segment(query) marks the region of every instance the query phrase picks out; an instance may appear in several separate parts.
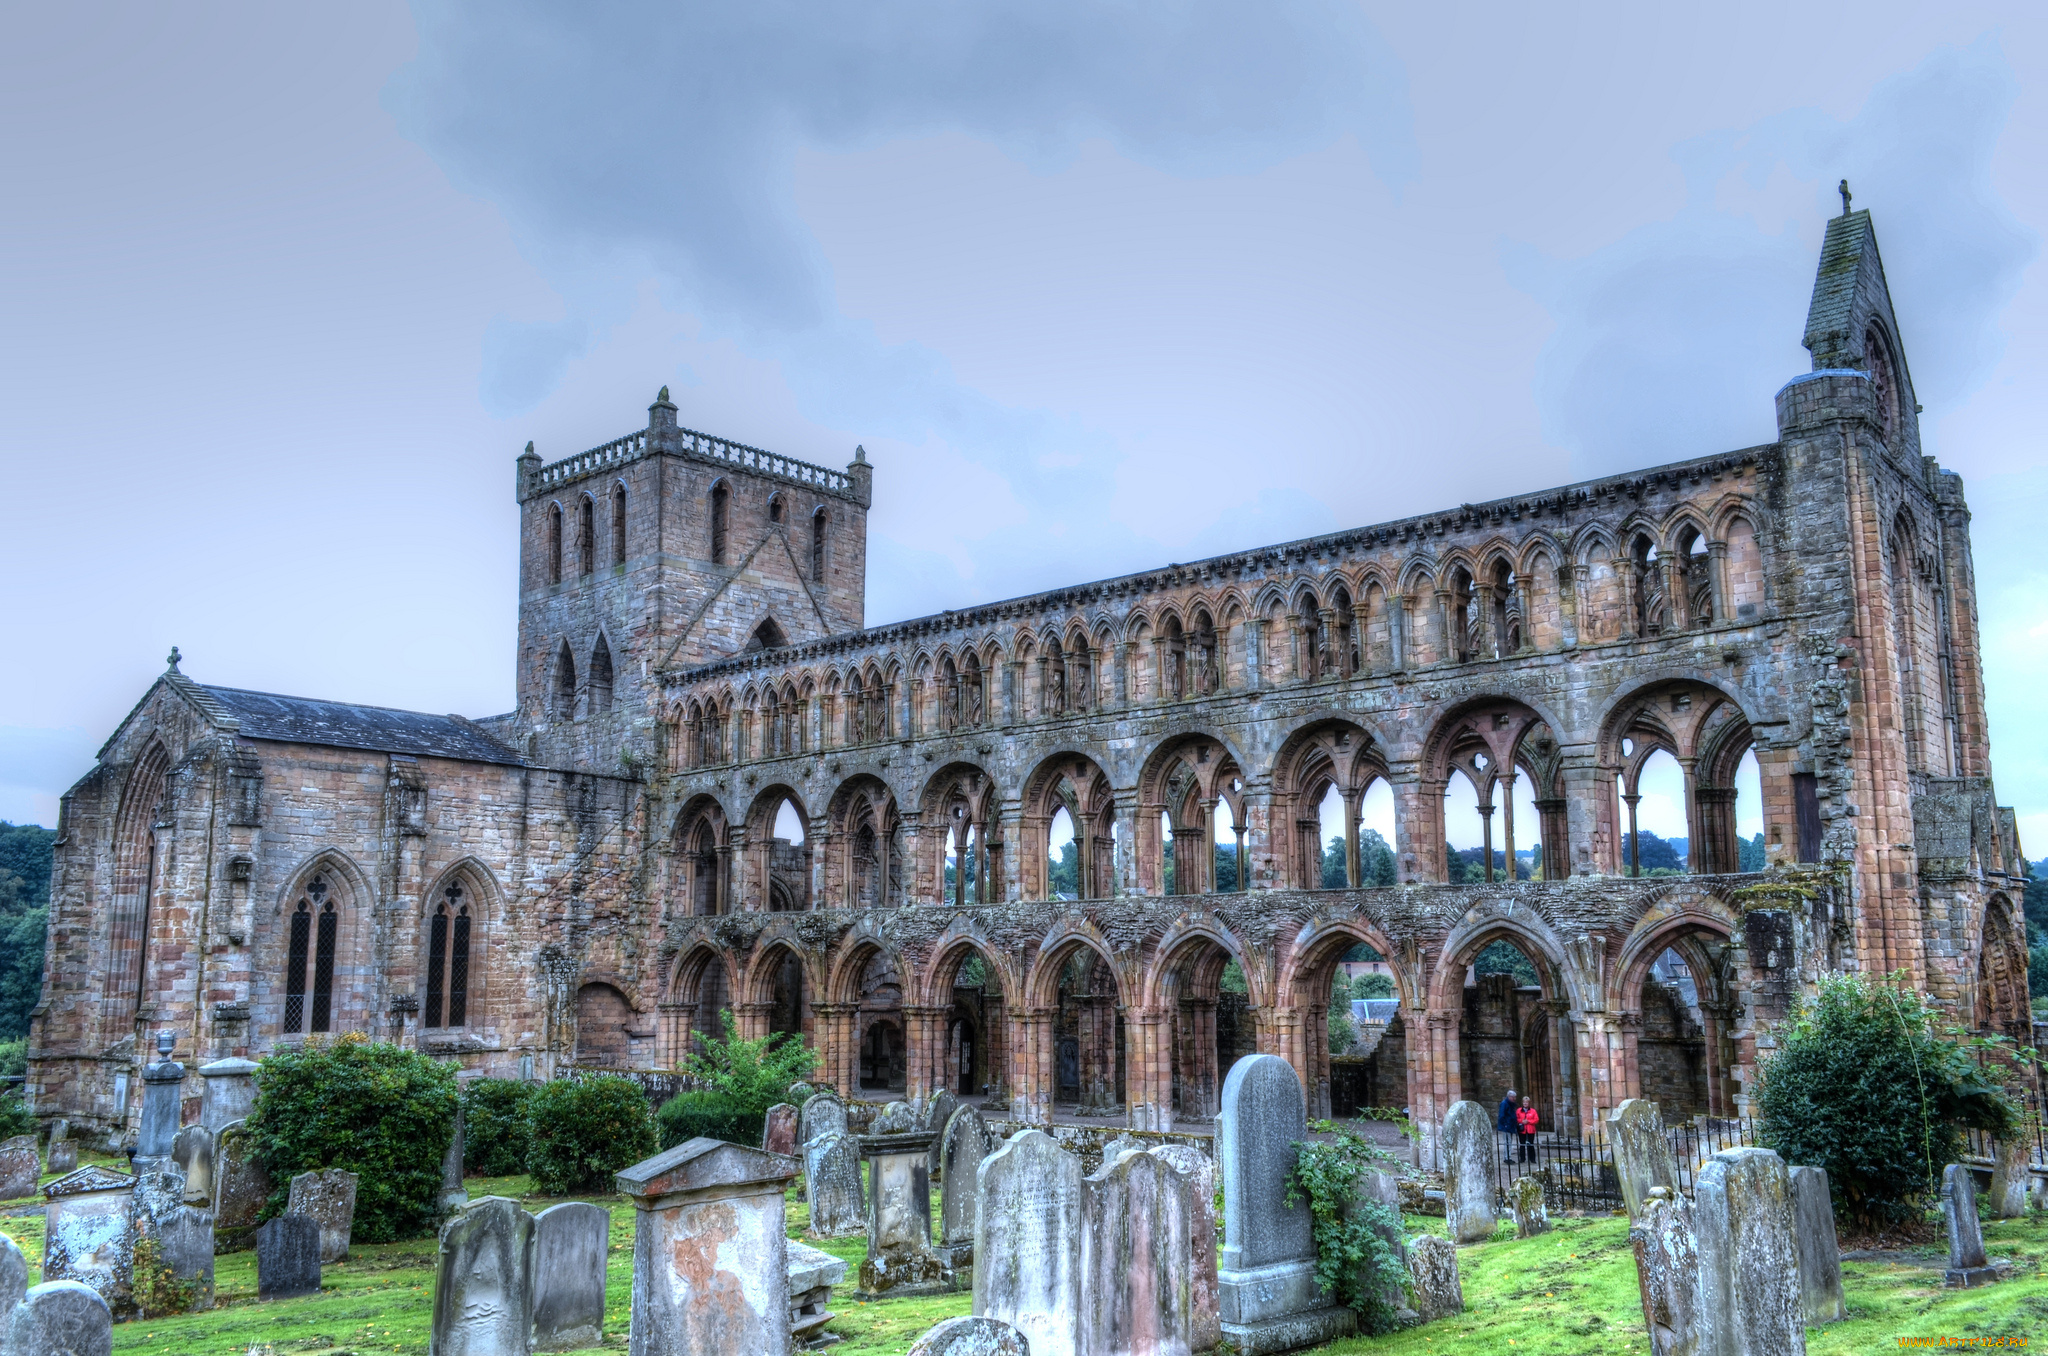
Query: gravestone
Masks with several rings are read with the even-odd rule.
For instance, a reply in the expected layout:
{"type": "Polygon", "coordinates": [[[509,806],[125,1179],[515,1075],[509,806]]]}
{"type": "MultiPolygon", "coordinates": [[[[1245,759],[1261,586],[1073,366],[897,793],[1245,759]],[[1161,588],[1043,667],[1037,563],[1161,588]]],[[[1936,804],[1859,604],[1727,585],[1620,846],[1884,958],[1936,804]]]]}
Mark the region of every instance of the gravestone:
{"type": "Polygon", "coordinates": [[[1224,1334],[1247,1356],[1321,1344],[1354,1331],[1353,1311],[1329,1303],[1316,1281],[1311,1219],[1305,1199],[1288,1205],[1289,1180],[1299,1154],[1294,1145],[1307,1139],[1303,1092],[1292,1066],[1278,1056],[1257,1053],[1238,1060],[1225,1080],[1217,1122],[1216,1151],[1225,1199],[1225,1239],[1218,1256],[1219,1308],[1224,1334]]]}
{"type": "Polygon", "coordinates": [[[833,1093],[818,1093],[803,1101],[799,1114],[798,1142],[800,1146],[809,1145],[828,1133],[846,1133],[848,1129],[847,1113],[843,1102],[833,1093]]]}
{"type": "Polygon", "coordinates": [[[541,1212],[534,1221],[532,1256],[532,1326],[534,1351],[566,1351],[602,1345],[610,1216],[606,1208],[587,1202],[565,1202],[541,1212]]]}
{"type": "Polygon", "coordinates": [[[1622,1102],[1608,1116],[1608,1129],[1615,1170],[1625,1206],[1631,1219],[1637,1219],[1651,1188],[1662,1187],[1674,1198],[1679,1191],[1675,1158],[1664,1132],[1658,1102],[1633,1097],[1622,1102]]]}
{"type": "Polygon", "coordinates": [[[169,1157],[181,1123],[183,1066],[169,1058],[173,1045],[173,1038],[170,1032],[160,1032],[157,1039],[158,1061],[145,1066],[143,1073],[145,1085],[136,1154],[137,1158],[169,1157]]]}
{"type": "Polygon", "coordinates": [[[113,1315],[105,1299],[91,1287],[75,1281],[46,1282],[29,1290],[6,1319],[4,1350],[11,1356],[107,1356],[111,1352],[113,1315]]]}
{"type": "Polygon", "coordinates": [[[768,1108],[765,1118],[762,1147],[769,1152],[793,1156],[797,1148],[797,1108],[787,1103],[781,1103],[768,1108]]]}
{"type": "Polygon", "coordinates": [[[1080,1347],[1087,1353],[1145,1352],[1160,1356],[1186,1356],[1191,1350],[1192,1261],[1185,1183],[1166,1161],[1142,1152],[1121,1155],[1083,1182],[1083,1295],[1080,1347]]]}
{"type": "Polygon", "coordinates": [[[836,1339],[825,1334],[824,1328],[836,1316],[830,1309],[832,1287],[842,1281],[848,1268],[848,1262],[796,1240],[787,1240],[786,1245],[791,1338],[794,1346],[802,1348],[815,1344],[823,1346],[836,1339]]]}
{"type": "Polygon", "coordinates": [[[534,1320],[534,1218],[508,1197],[487,1196],[470,1203],[442,1226],[439,1236],[429,1356],[524,1356],[534,1320]]]}
{"type": "Polygon", "coordinates": [[[1709,1356],[1804,1356],[1804,1320],[1789,1174],[1775,1151],[1741,1147],[1717,1153],[1697,1176],[1692,1223],[1700,1261],[1697,1312],[1702,1351],[1709,1356]]]}
{"type": "Polygon", "coordinates": [[[287,1210],[316,1220],[321,1230],[321,1262],[328,1265],[348,1257],[358,1176],[338,1168],[298,1174],[291,1179],[287,1210]]]}
{"type": "Polygon", "coordinates": [[[1971,1288],[1989,1284],[2001,1279],[2000,1271],[1989,1263],[1984,1248],[1977,1206],[1975,1182],[1970,1169],[1962,1164],[1951,1164],[1945,1169],[1941,1194],[1941,1205],[1947,1228],[1950,1255],[1945,1283],[1950,1287],[1971,1288]]]}
{"type": "Polygon", "coordinates": [[[71,1139],[68,1118],[58,1117],[51,1121],[48,1130],[49,1142],[53,1144],[57,1142],[71,1139]]]}
{"type": "Polygon", "coordinates": [[[46,1169],[51,1172],[63,1173],[75,1170],[78,1165],[78,1149],[77,1142],[69,1139],[57,1139],[50,1144],[47,1152],[46,1169]]]}
{"type": "Polygon", "coordinates": [[[1826,1170],[1815,1166],[1794,1166],[1788,1169],[1792,1194],[1804,1316],[1809,1327],[1846,1318],[1846,1305],[1842,1286],[1839,1245],[1826,1170]]]}
{"type": "Polygon", "coordinates": [[[182,1128],[174,1139],[171,1157],[184,1175],[183,1203],[203,1207],[211,1206],[214,1200],[216,1147],[214,1134],[202,1125],[190,1125],[182,1128]]]}
{"type": "Polygon", "coordinates": [[[832,1131],[805,1146],[804,1160],[810,1216],[809,1231],[815,1238],[850,1237],[865,1230],[866,1223],[860,1166],[859,1139],[842,1131],[832,1131]]]}
{"type": "Polygon", "coordinates": [[[937,1251],[947,1266],[957,1271],[972,1263],[980,1164],[993,1148],[983,1117],[972,1106],[959,1106],[944,1127],[939,1146],[942,1165],[940,1239],[937,1251]]]}
{"type": "MultiPolygon", "coordinates": [[[[5,1318],[24,1297],[29,1286],[28,1264],[24,1254],[10,1237],[0,1233],[0,1333],[4,1333],[5,1318]]],[[[0,1351],[6,1351],[5,1342],[0,1342],[0,1351]]]]}
{"type": "Polygon", "coordinates": [[[1034,1356],[1034,1350],[1016,1327],[1002,1321],[983,1317],[966,1316],[945,1320],[931,1328],[910,1347],[908,1356],[1034,1356]]]}
{"type": "Polygon", "coordinates": [[[1451,1107],[1443,1122],[1442,1143],[1445,1156],[1447,1225],[1452,1239],[1460,1244],[1482,1241],[1492,1236],[1498,1222],[1496,1207],[1499,1172],[1498,1148],[1493,1119],[1481,1104],[1462,1100],[1451,1107]]]}
{"type": "MultiPolygon", "coordinates": [[[[1353,1186],[1353,1211],[1368,1206],[1384,1207],[1388,1215],[1373,1220],[1371,1226],[1386,1243],[1396,1257],[1405,1260],[1406,1241],[1401,1222],[1401,1200],[1399,1179],[1389,1172],[1369,1170],[1360,1173],[1353,1186]]],[[[1399,1279],[1395,1277],[1382,1291],[1380,1297],[1389,1309],[1397,1313],[1407,1307],[1405,1291],[1399,1279]]]]}
{"type": "Polygon", "coordinates": [[[32,1196],[37,1192],[42,1166],[37,1137],[33,1135],[18,1135],[0,1142],[0,1201],[32,1196]]]}
{"type": "Polygon", "coordinates": [[[1147,1146],[1132,1136],[1120,1134],[1103,1146],[1097,1170],[1112,1164],[1125,1152],[1143,1152],[1147,1146]]]}
{"type": "Polygon", "coordinates": [[[1993,1170],[1987,1208],[1992,1218],[2003,1219],[2022,1218],[2027,1212],[2029,1188],[2034,1178],[2031,1170],[2032,1144],[2028,1139],[1993,1142],[1993,1170]]]}
{"type": "Polygon", "coordinates": [[[942,1088],[925,1101],[922,1110],[921,1128],[932,1135],[933,1139],[927,1174],[935,1184],[943,1179],[943,1162],[944,1134],[951,1117],[961,1104],[953,1091],[942,1088]]]}
{"type": "Polygon", "coordinates": [[[784,1195],[795,1166],[785,1157],[699,1136],[616,1174],[617,1189],[634,1200],[635,1246],[628,1349],[632,1356],[709,1356],[713,1353],[787,1353],[790,1327],[784,1195]]]}
{"type": "Polygon", "coordinates": [[[944,1293],[954,1289],[954,1276],[931,1246],[929,1164],[932,1135],[922,1131],[864,1136],[860,1142],[861,1157],[870,1164],[867,1254],[861,1266],[859,1295],[862,1299],[944,1293]]]}
{"type": "Polygon", "coordinates": [[[192,1308],[203,1309],[212,1307],[214,1284],[215,1232],[212,1211],[200,1207],[180,1204],[160,1213],[154,1222],[154,1235],[161,1263],[176,1279],[190,1283],[196,1288],[192,1308]]]}
{"type": "Polygon", "coordinates": [[[1025,1337],[1034,1356],[1077,1356],[1082,1305],[1081,1278],[1083,1179],[1079,1157],[1063,1149],[1041,1130],[1020,1130],[983,1160],[978,1170],[978,1204],[974,1247],[973,1314],[1012,1325],[1025,1337]]]}
{"type": "Polygon", "coordinates": [[[134,1312],[132,1284],[135,1179],[90,1164],[41,1188],[47,1202],[45,1240],[41,1279],[45,1282],[80,1281],[97,1291],[115,1315],[125,1318],[134,1312]]]}
{"type": "Polygon", "coordinates": [[[1638,1274],[1640,1299],[1651,1342],[1651,1356],[1699,1356],[1702,1338],[1697,1314],[1700,1262],[1688,1202],[1660,1185],[1650,1188],[1628,1235],[1638,1274]]]}
{"type": "Polygon", "coordinates": [[[255,1234],[259,1299],[284,1299],[317,1293],[322,1285],[321,1232],[319,1222],[303,1215],[288,1212],[260,1225],[255,1234]]]}
{"type": "Polygon", "coordinates": [[[468,1202],[468,1194],[464,1184],[463,1167],[466,1148],[466,1131],[464,1110],[458,1101],[450,1144],[444,1153],[442,1167],[442,1182],[437,1204],[444,1215],[460,1211],[468,1202]]]}
{"type": "Polygon", "coordinates": [[[1510,1192],[1510,1206],[1518,1238],[1525,1238],[1548,1232],[1551,1226],[1547,1213],[1542,1180],[1531,1173],[1516,1180],[1510,1192]]]}
{"type": "Polygon", "coordinates": [[[259,1214],[271,1191],[270,1176],[253,1159],[243,1121],[224,1126],[217,1135],[215,1154],[216,1191],[215,1200],[215,1232],[217,1252],[235,1252],[252,1246],[259,1214]]]}
{"type": "Polygon", "coordinates": [[[224,1058],[201,1066],[198,1071],[203,1081],[200,1125],[216,1135],[228,1124],[245,1119],[253,1109],[256,1092],[254,1076],[260,1067],[256,1062],[242,1058],[224,1058]]]}
{"type": "Polygon", "coordinates": [[[875,1137],[884,1137],[903,1134],[916,1133],[919,1129],[921,1120],[916,1111],[903,1101],[895,1101],[889,1103],[875,1116],[867,1133],[875,1137]]]}
{"type": "Polygon", "coordinates": [[[1408,1245],[1408,1258],[1415,1312],[1422,1323],[1431,1322],[1464,1311],[1457,1247],[1443,1236],[1430,1234],[1416,1237],[1408,1245]]]}
{"type": "MultiPolygon", "coordinates": [[[[1210,1351],[1220,1343],[1221,1333],[1218,1290],[1216,1222],[1214,1197],[1216,1181],[1215,1163],[1208,1155],[1188,1144],[1169,1143],[1148,1151],[1174,1168],[1184,1183],[1187,1200],[1192,1271],[1190,1346],[1196,1352],[1210,1351]]],[[[1396,1220],[1399,1213],[1398,1196],[1395,1202],[1396,1220]]]]}

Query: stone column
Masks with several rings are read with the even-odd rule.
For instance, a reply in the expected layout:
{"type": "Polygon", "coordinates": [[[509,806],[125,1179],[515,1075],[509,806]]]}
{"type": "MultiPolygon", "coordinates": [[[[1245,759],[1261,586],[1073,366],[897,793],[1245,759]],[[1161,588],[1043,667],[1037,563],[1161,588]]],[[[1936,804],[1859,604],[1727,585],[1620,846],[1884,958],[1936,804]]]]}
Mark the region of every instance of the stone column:
{"type": "Polygon", "coordinates": [[[941,1006],[906,1006],[901,1009],[906,1027],[906,1101],[917,1102],[932,1095],[943,1082],[937,1075],[942,1064],[945,1024],[951,1009],[941,1006]]]}
{"type": "Polygon", "coordinates": [[[1360,808],[1363,792],[1353,789],[1345,792],[1343,796],[1345,819],[1345,857],[1347,886],[1354,889],[1359,888],[1363,885],[1359,842],[1360,832],[1360,808]]]}
{"type": "Polygon", "coordinates": [[[768,1034],[768,1026],[774,1007],[770,1002],[737,1002],[732,1005],[740,1036],[745,1039],[758,1039],[768,1034]]]}
{"type": "Polygon", "coordinates": [[[1198,1118],[1210,1118],[1216,1114],[1219,1077],[1216,1029],[1217,999],[1194,998],[1181,1001],[1189,1016],[1189,1041],[1191,1076],[1183,1091],[1192,1095],[1193,1109],[1189,1114],[1198,1118]]]}
{"type": "Polygon", "coordinates": [[[1171,1029],[1165,1012],[1155,1007],[1129,1009],[1126,1024],[1127,1068],[1126,1075],[1127,1125],[1134,1129],[1164,1132],[1172,1130],[1172,1050],[1171,1029]]]}
{"type": "Polygon", "coordinates": [[[1707,542],[1709,562],[1711,597],[1715,624],[1728,624],[1736,620],[1728,586],[1727,571],[1727,559],[1728,545],[1725,540],[1707,542]]]}

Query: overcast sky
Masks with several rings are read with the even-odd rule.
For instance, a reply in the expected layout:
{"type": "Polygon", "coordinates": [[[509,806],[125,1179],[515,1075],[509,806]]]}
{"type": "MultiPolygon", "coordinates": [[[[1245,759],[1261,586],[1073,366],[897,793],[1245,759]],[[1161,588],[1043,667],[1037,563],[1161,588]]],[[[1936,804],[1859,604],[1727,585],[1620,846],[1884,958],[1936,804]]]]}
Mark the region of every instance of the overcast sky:
{"type": "Polygon", "coordinates": [[[2048,655],[2048,571],[2037,543],[2048,498],[2048,300],[2039,253],[2048,214],[2048,22],[2040,5],[1818,6],[1611,7],[1152,4],[421,6],[351,5],[35,6],[14,13],[0,57],[5,199],[0,215],[0,441],[12,512],[1,536],[14,660],[0,670],[0,818],[42,822],[178,644],[199,681],[479,716],[512,706],[516,546],[511,461],[529,438],[550,461],[636,429],[664,383],[687,424],[831,466],[864,443],[876,468],[867,619],[875,622],[1771,440],[1774,390],[1811,363],[1799,343],[1818,245],[1843,176],[1875,217],[1931,452],[1967,480],[1999,785],[2034,853],[2048,856],[2048,732],[2026,699],[2048,655]]]}

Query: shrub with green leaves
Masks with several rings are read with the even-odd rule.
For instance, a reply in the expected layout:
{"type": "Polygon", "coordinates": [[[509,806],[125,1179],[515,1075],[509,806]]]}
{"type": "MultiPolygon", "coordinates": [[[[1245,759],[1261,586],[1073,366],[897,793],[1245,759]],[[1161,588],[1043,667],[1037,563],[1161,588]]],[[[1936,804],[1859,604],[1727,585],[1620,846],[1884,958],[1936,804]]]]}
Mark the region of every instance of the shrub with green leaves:
{"type": "Polygon", "coordinates": [[[251,1153],[275,1184],[260,1217],[266,1220],[284,1212],[293,1175],[334,1167],[359,1175],[352,1236],[368,1244],[432,1235],[441,1220],[438,1203],[444,1155],[452,1139],[457,1102],[455,1068],[403,1047],[346,1036],[266,1055],[255,1074],[257,1096],[246,1126],[251,1153]]]}
{"type": "Polygon", "coordinates": [[[38,1134],[40,1129],[38,1119],[18,1091],[10,1091],[0,1097],[0,1139],[10,1138],[17,1135],[38,1134]]]}
{"type": "Polygon", "coordinates": [[[464,1154],[465,1172],[483,1176],[506,1176],[524,1172],[529,1145],[528,1098],[535,1084],[524,1080],[486,1078],[467,1083],[462,1092],[465,1137],[464,1154]]]}
{"type": "Polygon", "coordinates": [[[526,1164],[538,1191],[548,1195],[612,1191],[614,1174],[654,1154],[656,1138],[647,1100],[638,1083],[619,1075],[602,1074],[548,1082],[534,1087],[527,1101],[530,1140],[526,1164]]]}
{"type": "Polygon", "coordinates": [[[2018,1113],[2004,1092],[1977,1064],[1977,1054],[1998,1043],[1974,1040],[1958,1029],[1941,1025],[1935,1010],[1899,976],[1875,980],[1854,974],[1824,977],[1817,995],[1776,1028],[1776,1049],[1760,1063],[1760,1139],[1789,1162],[1826,1168],[1837,1214],[1867,1229],[1918,1219],[1936,1191],[1945,1165],[1959,1158],[1966,1128],[2001,1134],[2015,1126],[2018,1113]]]}
{"type": "Polygon", "coordinates": [[[741,1110],[762,1112],[785,1099],[792,1084],[809,1079],[818,1063],[816,1054],[798,1036],[779,1032],[750,1040],[737,1037],[731,1011],[721,1011],[720,1018],[725,1035],[723,1039],[700,1033],[698,1038],[704,1053],[686,1056],[678,1067],[741,1110]]]}
{"type": "Polygon", "coordinates": [[[1401,1238],[1402,1226],[1397,1212],[1378,1202],[1357,1199],[1356,1188],[1360,1175],[1394,1161],[1390,1155],[1350,1127],[1332,1121],[1316,1121],[1309,1127],[1329,1139],[1297,1143],[1298,1159],[1290,1178],[1286,1204],[1292,1207],[1305,1198],[1310,1206],[1316,1250],[1316,1275],[1322,1293],[1358,1313],[1361,1328],[1372,1334],[1392,1332],[1397,1326],[1397,1314],[1386,1295],[1409,1282],[1406,1265],[1392,1240],[1401,1238]]]}
{"type": "Polygon", "coordinates": [[[698,1090],[677,1095],[664,1104],[655,1115],[660,1146],[665,1150],[699,1136],[738,1144],[757,1145],[761,1143],[765,1125],[765,1111],[744,1108],[716,1091],[698,1090]]]}

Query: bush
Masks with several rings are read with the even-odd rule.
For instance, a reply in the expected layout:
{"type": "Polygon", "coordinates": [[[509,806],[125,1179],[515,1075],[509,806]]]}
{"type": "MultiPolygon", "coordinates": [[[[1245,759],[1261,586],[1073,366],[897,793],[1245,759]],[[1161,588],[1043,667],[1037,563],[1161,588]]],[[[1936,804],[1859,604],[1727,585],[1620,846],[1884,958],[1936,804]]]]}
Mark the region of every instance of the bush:
{"type": "Polygon", "coordinates": [[[0,1076],[20,1076],[26,1074],[26,1038],[0,1041],[0,1076]]]}
{"type": "Polygon", "coordinates": [[[765,1112],[742,1107],[730,1099],[712,1091],[694,1091],[677,1095],[662,1106],[655,1116],[660,1146],[666,1150],[698,1136],[751,1146],[761,1144],[765,1126],[765,1112]]]}
{"type": "Polygon", "coordinates": [[[465,1136],[464,1163],[466,1172],[483,1176],[506,1176],[524,1172],[529,1147],[528,1100],[534,1084],[523,1080],[486,1078],[473,1081],[461,1092],[465,1136]]]}
{"type": "Polygon", "coordinates": [[[817,1056],[798,1036],[780,1032],[747,1041],[736,1037],[731,1011],[721,1011],[720,1018],[726,1037],[698,1036],[705,1053],[685,1057],[680,1068],[741,1109],[762,1112],[785,1099],[791,1084],[809,1079],[817,1066],[817,1056]]]}
{"type": "Polygon", "coordinates": [[[38,1119],[18,1091],[10,1091],[0,1096],[0,1139],[10,1138],[17,1135],[38,1134],[40,1130],[38,1119]]]}
{"type": "Polygon", "coordinates": [[[538,1191],[548,1195],[611,1191],[613,1174],[655,1153],[654,1130],[646,1097],[634,1081],[617,1075],[604,1074],[572,1079],[562,1079],[535,1086],[527,1100],[530,1140],[526,1165],[538,1191]]]}
{"type": "Polygon", "coordinates": [[[1776,1029],[1777,1050],[1761,1062],[1760,1139],[1790,1163],[1819,1165],[1827,1170],[1837,1213],[1867,1230],[1920,1218],[1945,1166],[1961,1154],[1964,1128],[2004,1134],[2017,1123],[2013,1104],[1976,1064],[1973,1052],[1992,1043],[1968,1040],[1960,1031],[1939,1028],[1927,1001],[1898,978],[1874,981],[1859,974],[1823,978],[1817,996],[1776,1029]]]}
{"type": "Polygon", "coordinates": [[[1403,1236],[1399,1213],[1380,1203],[1356,1199],[1355,1183],[1363,1173],[1393,1161],[1390,1155],[1354,1130],[1330,1121],[1317,1121],[1310,1128],[1329,1139],[1297,1143],[1298,1159],[1290,1178],[1286,1204],[1291,1207],[1305,1198],[1310,1206],[1316,1250],[1316,1275],[1322,1293],[1358,1313],[1362,1329],[1373,1334],[1393,1332],[1397,1326],[1396,1310],[1384,1298],[1391,1288],[1407,1284],[1408,1274],[1397,1247],[1388,1241],[1403,1236]]]}
{"type": "Polygon", "coordinates": [[[292,1175],[334,1167],[359,1174],[352,1235],[361,1242],[378,1243],[432,1235],[440,1220],[439,1200],[444,1156],[452,1138],[457,1101],[455,1070],[418,1052],[352,1035],[266,1055],[256,1073],[257,1097],[246,1127],[251,1154],[267,1171],[274,1187],[259,1217],[267,1220],[285,1211],[292,1175]]]}

